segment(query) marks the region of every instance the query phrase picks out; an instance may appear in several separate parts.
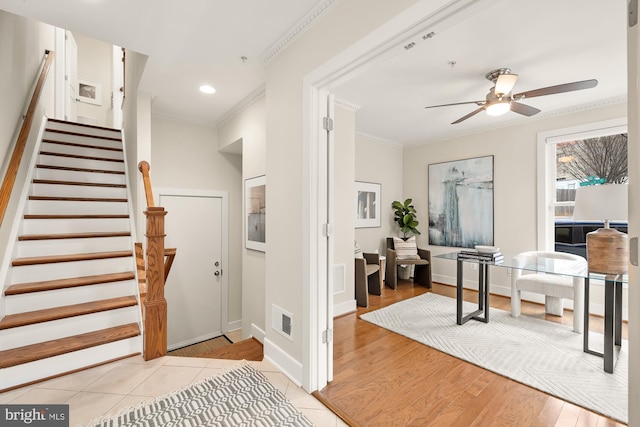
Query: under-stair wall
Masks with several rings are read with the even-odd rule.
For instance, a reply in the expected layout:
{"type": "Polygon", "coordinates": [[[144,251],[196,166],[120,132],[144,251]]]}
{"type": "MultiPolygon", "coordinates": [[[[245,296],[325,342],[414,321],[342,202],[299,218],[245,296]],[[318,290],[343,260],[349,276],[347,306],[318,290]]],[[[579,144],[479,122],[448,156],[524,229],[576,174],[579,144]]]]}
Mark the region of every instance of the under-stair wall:
{"type": "Polygon", "coordinates": [[[141,316],[132,231],[131,204],[127,184],[121,131],[52,120],[48,120],[39,150],[22,217],[14,219],[20,222],[6,277],[1,279],[0,312],[5,315],[0,320],[0,391],[77,370],[142,353],[141,316]]]}

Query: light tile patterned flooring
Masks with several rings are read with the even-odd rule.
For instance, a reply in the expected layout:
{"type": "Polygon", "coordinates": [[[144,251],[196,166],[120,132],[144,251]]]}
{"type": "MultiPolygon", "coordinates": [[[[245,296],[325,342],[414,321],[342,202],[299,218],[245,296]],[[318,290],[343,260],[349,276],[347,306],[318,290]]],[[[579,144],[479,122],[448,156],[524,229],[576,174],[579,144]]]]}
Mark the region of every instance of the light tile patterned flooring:
{"type": "Polygon", "coordinates": [[[261,372],[282,392],[293,405],[318,427],[341,427],[347,425],[320,402],[293,383],[269,362],[244,362],[229,360],[165,356],[151,361],[146,362],[139,356],[112,363],[0,394],[0,404],[69,404],[70,412],[70,426],[83,425],[100,416],[118,413],[119,410],[128,406],[133,406],[214,375],[218,375],[237,366],[241,363],[248,363],[261,372]]]}

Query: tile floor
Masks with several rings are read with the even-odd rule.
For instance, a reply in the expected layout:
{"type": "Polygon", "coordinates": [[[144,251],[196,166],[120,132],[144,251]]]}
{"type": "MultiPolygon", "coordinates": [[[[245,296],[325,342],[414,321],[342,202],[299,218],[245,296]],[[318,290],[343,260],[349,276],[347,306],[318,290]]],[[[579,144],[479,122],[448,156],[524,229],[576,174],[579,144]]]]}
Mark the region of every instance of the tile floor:
{"type": "MultiPolygon", "coordinates": [[[[57,404],[68,403],[70,407],[70,426],[83,425],[100,416],[117,413],[120,409],[129,406],[134,406],[143,401],[167,394],[172,391],[233,368],[243,361],[165,356],[148,362],[139,357],[130,358],[0,394],[0,404],[57,404]]],[[[260,371],[312,422],[319,427],[341,427],[347,425],[320,402],[293,383],[275,367],[268,362],[247,362],[260,371]]]]}

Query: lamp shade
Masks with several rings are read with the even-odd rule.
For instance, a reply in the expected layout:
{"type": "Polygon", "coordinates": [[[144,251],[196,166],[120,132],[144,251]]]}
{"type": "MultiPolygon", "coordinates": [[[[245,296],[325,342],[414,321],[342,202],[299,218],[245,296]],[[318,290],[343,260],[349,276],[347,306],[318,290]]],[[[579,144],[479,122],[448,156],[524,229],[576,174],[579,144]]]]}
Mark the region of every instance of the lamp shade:
{"type": "Polygon", "coordinates": [[[603,184],[599,185],[582,186],[577,189],[575,197],[575,205],[573,215],[574,220],[585,221],[605,221],[605,222],[617,220],[622,221],[626,221],[628,217],[628,184],[603,184]]]}

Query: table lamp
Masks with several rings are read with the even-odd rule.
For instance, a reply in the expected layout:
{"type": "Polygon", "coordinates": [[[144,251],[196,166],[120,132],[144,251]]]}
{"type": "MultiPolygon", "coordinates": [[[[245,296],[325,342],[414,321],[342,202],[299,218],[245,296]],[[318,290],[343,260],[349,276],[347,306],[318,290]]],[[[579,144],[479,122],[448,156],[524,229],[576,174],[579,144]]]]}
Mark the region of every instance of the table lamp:
{"type": "Polygon", "coordinates": [[[627,273],[629,254],[628,234],[609,227],[609,222],[613,220],[627,221],[628,209],[628,184],[604,184],[599,185],[580,186],[576,192],[573,218],[577,221],[604,221],[604,227],[587,234],[586,241],[588,267],[590,272],[617,275],[627,273]]]}

